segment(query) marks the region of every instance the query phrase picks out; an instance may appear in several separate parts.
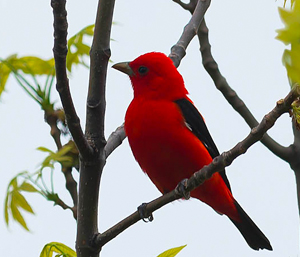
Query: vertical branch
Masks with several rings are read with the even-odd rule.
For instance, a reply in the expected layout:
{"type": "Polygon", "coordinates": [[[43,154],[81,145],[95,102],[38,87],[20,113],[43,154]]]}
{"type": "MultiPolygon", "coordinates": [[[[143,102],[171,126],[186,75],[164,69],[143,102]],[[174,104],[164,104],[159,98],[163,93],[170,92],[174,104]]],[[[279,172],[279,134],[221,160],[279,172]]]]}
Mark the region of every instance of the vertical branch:
{"type": "Polygon", "coordinates": [[[103,147],[106,143],[104,135],[104,119],[106,102],[105,101],[105,91],[107,68],[108,62],[111,54],[110,47],[110,36],[114,4],[114,0],[110,1],[100,0],[99,2],[95,28],[93,41],[90,53],[91,62],[90,69],[90,76],[87,103],[86,133],[86,135],[96,149],[104,148],[103,147]]]}
{"type": "Polygon", "coordinates": [[[98,203],[100,183],[103,168],[105,164],[105,153],[104,149],[106,142],[104,135],[104,128],[105,106],[106,108],[105,98],[106,78],[108,62],[110,57],[110,34],[111,30],[114,5],[115,0],[99,0],[93,41],[90,53],[90,76],[87,103],[86,128],[85,134],[88,141],[94,151],[93,155],[88,158],[81,158],[80,165],[80,172],[77,221],[77,231],[76,248],[78,257],[98,257],[101,248],[93,243],[93,239],[98,232],[98,203]]]}

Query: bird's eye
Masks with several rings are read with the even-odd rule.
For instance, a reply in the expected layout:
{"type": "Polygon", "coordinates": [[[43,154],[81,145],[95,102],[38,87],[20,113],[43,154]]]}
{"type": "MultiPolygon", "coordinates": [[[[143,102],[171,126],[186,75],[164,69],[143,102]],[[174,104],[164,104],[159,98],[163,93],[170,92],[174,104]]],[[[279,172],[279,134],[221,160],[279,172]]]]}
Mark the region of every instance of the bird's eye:
{"type": "Polygon", "coordinates": [[[148,72],[148,68],[144,66],[140,66],[138,70],[139,74],[143,75],[147,73],[148,72]]]}

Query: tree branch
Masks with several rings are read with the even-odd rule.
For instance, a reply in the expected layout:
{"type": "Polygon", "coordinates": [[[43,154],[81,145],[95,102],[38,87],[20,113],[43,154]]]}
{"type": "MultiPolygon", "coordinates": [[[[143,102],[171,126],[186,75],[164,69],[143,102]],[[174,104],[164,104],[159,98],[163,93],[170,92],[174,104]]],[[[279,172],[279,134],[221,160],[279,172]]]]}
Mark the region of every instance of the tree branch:
{"type": "Polygon", "coordinates": [[[77,210],[77,209],[73,207],[68,206],[62,199],[60,199],[58,195],[55,196],[57,197],[54,201],[54,205],[60,206],[61,208],[65,210],[67,209],[71,210],[75,219],[77,212],[76,214],[77,210]]]}
{"type": "Polygon", "coordinates": [[[115,130],[109,137],[107,141],[107,143],[104,149],[106,160],[110,154],[119,146],[121,145],[123,141],[126,137],[126,134],[124,128],[124,124],[123,124],[115,130]]]}
{"type": "Polygon", "coordinates": [[[114,5],[115,1],[108,1],[100,0],[99,2],[93,41],[90,53],[90,76],[87,103],[86,133],[86,136],[97,149],[103,148],[106,143],[104,135],[104,126],[105,108],[106,104],[105,97],[106,79],[108,62],[111,55],[110,46],[110,37],[114,5]]]}
{"type": "MultiPolygon", "coordinates": [[[[71,209],[73,213],[73,217],[77,220],[77,197],[78,199],[77,190],[77,183],[74,178],[72,174],[72,167],[68,167],[66,168],[62,167],[62,171],[65,177],[66,183],[66,187],[73,201],[74,206],[72,208],[66,205],[64,205],[68,207],[67,208],[61,207],[64,209],[71,209]]],[[[61,140],[60,135],[61,137],[61,132],[57,125],[59,113],[59,112],[63,110],[58,110],[54,111],[45,111],[45,119],[47,123],[50,127],[50,133],[55,142],[56,146],[59,151],[62,147],[61,140]]]]}
{"type": "Polygon", "coordinates": [[[193,38],[197,33],[199,27],[204,17],[204,15],[210,4],[211,0],[198,0],[198,2],[193,13],[192,17],[189,22],[184,28],[184,30],[178,42],[171,48],[171,52],[169,56],[172,60],[175,66],[178,67],[180,64],[181,59],[185,56],[187,47],[193,38]]]}
{"type": "Polygon", "coordinates": [[[94,148],[94,154],[88,158],[81,158],[80,163],[80,173],[78,203],[77,228],[76,249],[78,257],[98,257],[101,248],[91,244],[94,235],[98,233],[98,211],[100,182],[102,171],[106,161],[104,149],[106,142],[104,135],[104,122],[106,102],[105,101],[105,94],[107,67],[110,56],[110,36],[114,6],[115,0],[99,0],[95,25],[93,42],[91,47],[90,56],[90,73],[89,86],[87,100],[87,109],[85,134],[89,143],[94,148]]]}
{"type": "MultiPolygon", "coordinates": [[[[217,89],[221,92],[230,105],[242,116],[251,129],[252,128],[258,125],[258,122],[252,114],[245,104],[239,97],[235,91],[231,88],[219,70],[218,65],[212,55],[211,50],[211,46],[209,42],[208,35],[208,29],[204,19],[198,31],[198,36],[200,44],[201,45],[200,50],[202,55],[202,59],[203,65],[213,80],[217,89]]],[[[291,154],[290,149],[281,145],[275,141],[267,134],[265,134],[261,141],[266,147],[276,155],[287,162],[291,154]]]]}
{"type": "Polygon", "coordinates": [[[92,149],[85,138],[82,130],[80,125],[80,121],[77,115],[71,96],[66,70],[66,56],[68,51],[67,46],[67,31],[68,25],[66,17],[67,13],[65,8],[66,0],[51,0],[51,5],[53,9],[54,21],[54,45],[53,50],[55,62],[56,76],[57,81],[56,88],[59,93],[66,116],[67,123],[70,131],[74,140],[79,151],[82,156],[87,156],[92,153],[92,149]]]}
{"type": "Polygon", "coordinates": [[[44,118],[45,116],[45,120],[50,127],[50,133],[56,145],[58,150],[62,148],[61,139],[60,140],[61,132],[59,128],[58,129],[57,123],[58,119],[56,111],[51,112],[47,111],[45,111],[44,118]]]}
{"type": "MultiPolygon", "coordinates": [[[[199,171],[193,174],[193,176],[187,180],[186,189],[188,192],[194,189],[212,176],[216,172],[223,169],[228,166],[239,156],[244,153],[254,144],[260,140],[266,132],[266,131],[270,129],[281,115],[289,110],[292,102],[299,96],[299,92],[296,90],[292,90],[286,97],[284,100],[278,101],[276,107],[264,117],[260,124],[251,130],[250,134],[229,151],[225,152],[213,159],[213,160],[209,165],[205,166],[199,171]]],[[[103,233],[96,236],[94,242],[100,248],[132,225],[142,219],[137,211],[132,214],[115,225],[103,233]]],[[[175,200],[183,197],[183,194],[176,189],[154,200],[147,204],[146,211],[147,213],[151,213],[165,205],[175,200]]]]}

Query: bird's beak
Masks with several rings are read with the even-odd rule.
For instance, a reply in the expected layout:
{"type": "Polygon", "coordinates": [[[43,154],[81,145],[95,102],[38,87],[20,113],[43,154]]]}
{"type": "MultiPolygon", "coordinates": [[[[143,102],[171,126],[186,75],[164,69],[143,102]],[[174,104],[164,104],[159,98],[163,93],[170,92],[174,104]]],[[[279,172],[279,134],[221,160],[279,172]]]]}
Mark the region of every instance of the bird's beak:
{"type": "Polygon", "coordinates": [[[118,70],[130,76],[134,75],[134,73],[130,66],[129,67],[129,62],[123,62],[115,64],[111,67],[118,70]]]}

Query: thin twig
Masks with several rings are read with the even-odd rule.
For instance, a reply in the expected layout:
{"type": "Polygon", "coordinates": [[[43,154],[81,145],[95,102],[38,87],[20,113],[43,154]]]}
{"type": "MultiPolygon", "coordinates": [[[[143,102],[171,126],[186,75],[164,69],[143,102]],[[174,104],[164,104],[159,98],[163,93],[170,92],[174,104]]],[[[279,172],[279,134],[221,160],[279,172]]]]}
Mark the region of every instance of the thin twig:
{"type": "Polygon", "coordinates": [[[67,77],[66,68],[66,56],[68,51],[67,46],[67,31],[68,25],[66,15],[67,17],[67,13],[65,8],[66,0],[51,0],[51,5],[53,9],[54,19],[54,45],[53,50],[55,62],[56,75],[57,83],[56,88],[59,93],[66,116],[67,123],[72,136],[75,142],[80,153],[84,157],[88,157],[93,151],[84,136],[80,123],[79,117],[78,117],[74,106],[69,87],[69,81],[67,77]]]}
{"type": "Polygon", "coordinates": [[[181,59],[185,56],[187,47],[193,38],[197,33],[199,27],[204,17],[205,13],[208,8],[210,4],[211,0],[198,0],[198,2],[191,18],[187,25],[184,28],[184,30],[180,38],[176,44],[171,48],[171,52],[169,56],[172,60],[175,66],[178,67],[180,64],[181,59]]]}
{"type": "Polygon", "coordinates": [[[58,118],[57,113],[58,112],[52,111],[53,112],[46,111],[45,112],[44,117],[45,115],[45,120],[50,127],[50,133],[52,137],[53,138],[58,150],[59,150],[62,148],[61,137],[60,139],[61,133],[61,132],[57,125],[58,118]]]}
{"type": "Polygon", "coordinates": [[[66,204],[65,203],[65,202],[58,197],[55,202],[55,205],[59,206],[63,209],[65,210],[67,209],[71,210],[75,219],[76,219],[77,213],[77,209],[73,207],[71,207],[66,204]]]}
{"type": "MultiPolygon", "coordinates": [[[[252,129],[249,135],[230,150],[213,159],[213,160],[209,165],[205,166],[199,171],[193,174],[193,176],[187,180],[187,184],[186,191],[191,191],[208,179],[216,172],[223,169],[231,164],[239,155],[243,154],[254,144],[260,140],[263,136],[274,124],[279,117],[290,109],[290,106],[294,99],[300,95],[296,90],[292,90],[284,100],[278,101],[276,107],[264,117],[262,121],[256,127],[252,129]]],[[[103,233],[99,234],[95,237],[95,245],[101,247],[132,225],[142,219],[137,211],[132,214],[115,225],[103,233]]],[[[174,200],[182,198],[184,196],[176,189],[148,203],[146,209],[146,213],[151,213],[174,200]]]]}

